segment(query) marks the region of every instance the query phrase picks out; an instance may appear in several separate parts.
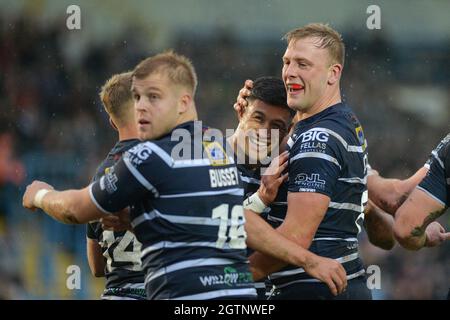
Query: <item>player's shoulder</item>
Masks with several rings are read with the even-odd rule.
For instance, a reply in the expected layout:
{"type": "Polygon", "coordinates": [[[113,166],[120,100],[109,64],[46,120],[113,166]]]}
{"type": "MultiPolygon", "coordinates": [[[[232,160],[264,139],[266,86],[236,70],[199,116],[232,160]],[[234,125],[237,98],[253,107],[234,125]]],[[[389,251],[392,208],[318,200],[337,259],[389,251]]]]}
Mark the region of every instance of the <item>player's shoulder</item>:
{"type": "Polygon", "coordinates": [[[330,113],[325,117],[319,120],[315,128],[321,128],[329,134],[330,138],[333,137],[335,141],[339,141],[343,146],[347,147],[347,145],[358,146],[365,148],[365,138],[363,129],[361,124],[355,113],[353,111],[347,104],[342,104],[337,107],[332,109],[330,113]]]}
{"type": "Polygon", "coordinates": [[[141,142],[139,139],[126,139],[128,140],[123,140],[118,142],[112,149],[109,154],[110,155],[114,157],[114,156],[123,154],[125,152],[135,146],[141,142]]]}
{"type": "Polygon", "coordinates": [[[443,158],[443,160],[449,157],[450,157],[449,152],[450,154],[450,133],[443,138],[433,152],[434,152],[438,155],[443,158]]]}
{"type": "Polygon", "coordinates": [[[124,158],[124,161],[129,162],[135,166],[139,166],[147,162],[152,161],[156,161],[161,160],[170,163],[172,160],[170,154],[171,148],[169,143],[165,140],[153,140],[143,141],[138,143],[126,151],[124,158]]]}
{"type": "Polygon", "coordinates": [[[107,169],[113,166],[121,158],[122,154],[140,142],[138,139],[130,139],[128,140],[118,141],[97,168],[93,181],[99,178],[105,174],[107,169]]]}
{"type": "Polygon", "coordinates": [[[319,118],[315,125],[317,127],[321,126],[342,134],[353,133],[354,129],[361,126],[359,119],[357,117],[353,111],[348,105],[344,104],[339,104],[332,107],[330,107],[328,111],[323,117],[319,118]]]}
{"type": "Polygon", "coordinates": [[[357,117],[349,107],[343,104],[338,104],[327,109],[316,117],[309,126],[302,127],[300,124],[298,131],[297,129],[293,136],[293,140],[300,143],[311,142],[338,143],[344,146],[351,145],[364,145],[365,140],[363,130],[357,117]]]}

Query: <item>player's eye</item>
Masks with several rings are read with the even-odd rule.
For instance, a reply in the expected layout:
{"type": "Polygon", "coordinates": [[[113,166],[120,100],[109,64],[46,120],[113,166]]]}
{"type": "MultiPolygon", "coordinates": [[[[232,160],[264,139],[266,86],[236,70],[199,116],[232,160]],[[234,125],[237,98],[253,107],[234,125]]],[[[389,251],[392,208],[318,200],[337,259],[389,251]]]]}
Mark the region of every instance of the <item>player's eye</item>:
{"type": "Polygon", "coordinates": [[[308,64],[307,63],[303,61],[300,61],[299,60],[298,65],[300,68],[304,68],[308,67],[308,64]]]}
{"type": "Polygon", "coordinates": [[[280,125],[274,124],[272,125],[272,129],[281,130],[282,128],[280,125]]]}
{"type": "Polygon", "coordinates": [[[139,101],[140,97],[141,96],[137,94],[133,94],[133,96],[134,100],[139,101]]]}
{"type": "Polygon", "coordinates": [[[155,100],[159,98],[159,96],[155,94],[150,94],[149,97],[150,100],[155,100]]]}
{"type": "Polygon", "coordinates": [[[258,115],[257,115],[253,117],[256,121],[261,122],[263,122],[263,117],[258,115]]]}

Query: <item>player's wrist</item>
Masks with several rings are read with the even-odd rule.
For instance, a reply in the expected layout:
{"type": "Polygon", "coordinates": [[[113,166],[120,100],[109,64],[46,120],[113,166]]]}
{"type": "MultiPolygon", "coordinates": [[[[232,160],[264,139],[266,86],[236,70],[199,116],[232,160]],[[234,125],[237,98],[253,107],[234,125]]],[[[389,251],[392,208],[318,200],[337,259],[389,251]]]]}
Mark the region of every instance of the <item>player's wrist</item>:
{"type": "Polygon", "coordinates": [[[266,207],[268,207],[273,200],[271,200],[269,194],[268,196],[266,192],[261,191],[261,187],[260,189],[258,189],[256,193],[261,201],[263,202],[266,207]]]}
{"type": "Polygon", "coordinates": [[[52,190],[48,189],[41,189],[39,190],[38,190],[34,197],[33,202],[34,206],[38,208],[42,208],[42,205],[43,199],[47,193],[48,193],[52,190]]]}
{"type": "Polygon", "coordinates": [[[260,197],[258,192],[256,192],[250,196],[246,199],[244,201],[244,208],[252,211],[259,214],[263,212],[267,207],[266,205],[260,197]]]}
{"type": "Polygon", "coordinates": [[[296,264],[302,267],[306,270],[311,268],[312,267],[317,264],[316,260],[317,256],[309,251],[308,250],[304,250],[302,254],[300,255],[296,264]]]}

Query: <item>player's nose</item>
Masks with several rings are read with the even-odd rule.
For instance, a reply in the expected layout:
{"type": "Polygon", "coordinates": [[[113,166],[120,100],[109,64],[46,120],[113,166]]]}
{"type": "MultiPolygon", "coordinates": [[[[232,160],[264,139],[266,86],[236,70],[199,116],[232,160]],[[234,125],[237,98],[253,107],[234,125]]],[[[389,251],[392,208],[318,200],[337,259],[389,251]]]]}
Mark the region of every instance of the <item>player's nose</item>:
{"type": "Polygon", "coordinates": [[[284,76],[288,78],[294,78],[296,77],[296,73],[297,69],[294,65],[295,64],[291,63],[284,69],[284,76]]]}
{"type": "Polygon", "coordinates": [[[138,112],[145,112],[147,109],[148,108],[147,103],[145,100],[146,99],[140,99],[140,100],[135,102],[135,110],[138,112]]]}

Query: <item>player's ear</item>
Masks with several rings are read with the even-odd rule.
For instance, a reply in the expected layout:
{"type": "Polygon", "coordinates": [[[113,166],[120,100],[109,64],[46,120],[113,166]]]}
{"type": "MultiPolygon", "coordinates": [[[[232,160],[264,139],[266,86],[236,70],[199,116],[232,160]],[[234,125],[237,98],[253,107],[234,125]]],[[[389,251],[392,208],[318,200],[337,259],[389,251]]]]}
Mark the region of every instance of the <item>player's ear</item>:
{"type": "Polygon", "coordinates": [[[185,113],[189,108],[189,107],[192,102],[192,97],[188,94],[186,94],[181,97],[178,110],[178,113],[181,114],[185,113]]]}
{"type": "Polygon", "coordinates": [[[340,64],[332,64],[329,69],[328,80],[328,84],[331,85],[332,85],[339,81],[342,71],[342,65],[340,64]]]}
{"type": "Polygon", "coordinates": [[[109,121],[111,126],[117,131],[118,131],[118,129],[111,117],[109,117],[109,121]]]}

